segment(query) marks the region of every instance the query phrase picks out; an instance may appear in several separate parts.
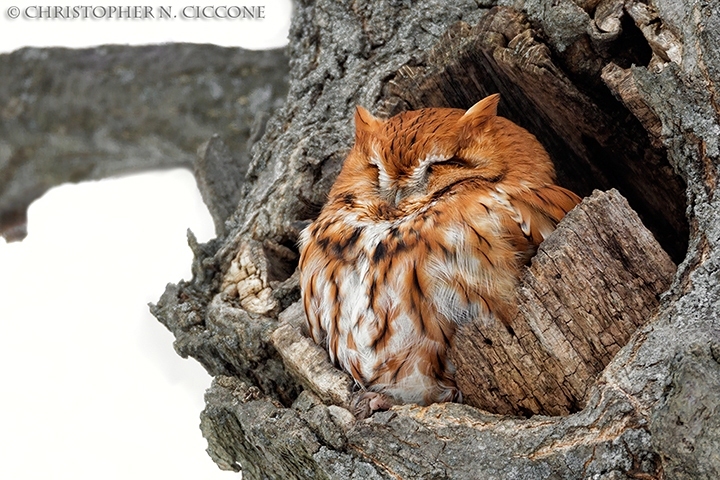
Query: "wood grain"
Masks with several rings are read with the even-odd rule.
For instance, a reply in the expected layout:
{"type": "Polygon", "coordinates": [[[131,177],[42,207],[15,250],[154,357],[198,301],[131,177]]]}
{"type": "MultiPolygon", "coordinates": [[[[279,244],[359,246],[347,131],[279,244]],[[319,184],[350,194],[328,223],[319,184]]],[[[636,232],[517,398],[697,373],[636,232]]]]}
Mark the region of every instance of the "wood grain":
{"type": "Polygon", "coordinates": [[[537,414],[562,415],[580,410],[584,405],[585,395],[597,376],[637,329],[653,317],[659,302],[659,296],[670,286],[676,267],[622,196],[615,189],[607,192],[596,191],[566,216],[557,229],[542,245],[523,276],[517,296],[518,314],[509,329],[501,324],[469,323],[458,330],[451,356],[458,370],[456,378],[466,403],[494,413],[526,415],[537,414]]]}

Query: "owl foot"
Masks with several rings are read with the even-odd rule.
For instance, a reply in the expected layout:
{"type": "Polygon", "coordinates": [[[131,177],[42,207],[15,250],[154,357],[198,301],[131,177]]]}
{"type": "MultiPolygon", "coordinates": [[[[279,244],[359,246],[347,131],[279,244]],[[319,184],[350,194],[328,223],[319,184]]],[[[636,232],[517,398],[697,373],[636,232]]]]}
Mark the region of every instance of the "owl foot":
{"type": "Polygon", "coordinates": [[[355,396],[352,402],[352,410],[357,420],[361,420],[367,418],[372,415],[375,411],[387,410],[397,403],[390,397],[381,393],[369,391],[364,391],[355,396]]]}

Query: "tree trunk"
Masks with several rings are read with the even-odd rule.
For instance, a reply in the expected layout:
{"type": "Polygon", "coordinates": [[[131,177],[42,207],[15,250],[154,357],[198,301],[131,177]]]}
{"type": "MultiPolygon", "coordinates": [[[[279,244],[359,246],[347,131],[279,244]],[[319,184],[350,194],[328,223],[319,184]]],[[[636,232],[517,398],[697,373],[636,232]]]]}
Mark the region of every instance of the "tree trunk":
{"type": "MultiPolygon", "coordinates": [[[[713,478],[720,476],[720,328],[719,317],[720,205],[716,192],[720,109],[716,96],[720,57],[720,16],[714,3],[669,1],[500,1],[511,8],[487,9],[496,2],[418,2],[414,4],[355,2],[350,6],[328,0],[296,5],[290,40],[290,91],[284,108],[275,114],[254,152],[246,192],[231,219],[229,235],[205,245],[195,245],[194,280],[169,288],[153,311],[175,334],[178,352],[196,357],[216,378],[207,396],[201,424],[211,455],[222,468],[240,470],[249,478],[713,478]],[[359,103],[382,115],[425,106],[466,107],[495,90],[502,92],[501,113],[534,132],[555,159],[561,183],[586,196],[595,188],[619,190],[679,268],[672,265],[619,199],[607,204],[600,218],[588,221],[575,211],[563,222],[561,230],[586,233],[584,256],[595,254],[603,279],[590,293],[577,278],[598,279],[565,266],[558,276],[527,272],[520,292],[551,308],[549,322],[568,321],[561,309],[581,310],[594,328],[557,330],[557,342],[569,345],[564,355],[583,351],[599,339],[607,348],[588,353],[580,364],[594,367],[566,371],[555,388],[575,390],[565,408],[529,409],[514,397],[483,397],[483,408],[504,413],[545,413],[557,416],[492,415],[466,404],[403,405],[356,423],[346,409],[351,387],[349,376],[330,367],[324,352],[303,336],[296,267],[298,228],[316,215],[352,141],[352,108],[359,103]],[[585,302],[591,297],[626,324],[608,324],[585,302]],[[622,264],[631,243],[635,255],[622,264]],[[577,298],[576,304],[564,304],[560,299],[577,298]],[[550,291],[566,293],[550,299],[550,291]]],[[[577,262],[559,231],[554,243],[542,246],[577,262]]],[[[542,357],[552,358],[552,347],[526,364],[528,371],[543,372],[542,357]]],[[[541,336],[523,338],[523,352],[542,347],[541,336]]],[[[499,368],[493,381],[507,390],[510,376],[499,368]]],[[[539,386],[542,373],[524,378],[529,389],[539,386]]],[[[493,364],[505,368],[528,360],[515,358],[493,364]]],[[[498,346],[514,356],[511,343],[498,346]]],[[[520,301],[525,320],[530,307],[520,301]]]]}
{"type": "MultiPolygon", "coordinates": [[[[497,2],[513,8],[487,9],[496,2],[418,2],[414,5],[358,2],[346,7],[330,0],[297,4],[290,37],[291,78],[288,102],[275,116],[254,153],[248,189],[231,220],[233,229],[226,237],[196,248],[195,279],[169,288],[153,312],[177,335],[176,350],[199,359],[215,377],[201,421],[211,455],[222,468],[242,470],[248,478],[716,478],[720,475],[720,326],[719,317],[720,205],[716,192],[720,109],[716,96],[720,66],[720,16],[714,4],[697,1],[521,1],[497,2]],[[316,215],[352,141],[351,112],[356,103],[385,114],[426,106],[466,107],[495,90],[502,92],[501,113],[534,132],[555,159],[561,183],[586,196],[595,188],[617,188],[679,267],[676,273],[657,247],[646,255],[655,262],[643,265],[640,251],[629,265],[614,265],[598,251],[606,275],[602,286],[590,294],[564,275],[527,279],[521,289],[547,303],[546,291],[561,287],[582,300],[594,295],[599,305],[613,304],[612,284],[631,291],[627,275],[658,279],[643,301],[615,301],[613,313],[632,320],[619,332],[591,313],[600,330],[560,332],[557,340],[578,351],[595,337],[612,346],[588,361],[595,366],[576,387],[575,406],[537,411],[562,415],[522,417],[492,415],[466,404],[404,405],[356,423],[346,410],[351,385],[346,375],[332,369],[322,351],[301,334],[302,312],[294,302],[298,297],[295,244],[300,224],[316,215]]],[[[595,221],[586,244],[596,246],[609,236],[642,246],[637,223],[625,234],[618,217],[634,215],[617,207],[595,221]]],[[[582,227],[581,215],[572,213],[562,227],[570,231],[582,227]]],[[[511,398],[509,412],[536,413],[511,398]]],[[[501,404],[485,398],[484,408],[502,412],[501,404]]],[[[567,388],[576,372],[568,371],[558,387],[567,388]]],[[[541,339],[526,339],[525,352],[541,339]]],[[[527,368],[543,371],[536,358],[527,368]]]]}
{"type": "MultiPolygon", "coordinates": [[[[214,377],[200,421],[210,455],[222,469],[243,470],[245,478],[524,478],[659,478],[720,479],[720,197],[715,197],[718,183],[720,118],[720,13],[715,3],[702,0],[481,0],[390,2],[298,1],[290,33],[290,82],[286,103],[268,120],[263,137],[255,144],[244,182],[225,181],[222,174],[238,152],[224,147],[222,137],[209,140],[196,164],[200,184],[221,236],[202,246],[191,237],[194,279],[169,286],[152,311],[175,335],[178,354],[195,357],[214,377]],[[519,310],[524,323],[491,343],[511,358],[483,371],[503,394],[483,396],[484,384],[464,388],[484,410],[466,404],[402,405],[357,422],[347,409],[353,385],[302,332],[304,320],[299,303],[296,242],[300,228],[317,214],[352,142],[352,111],[360,103],[378,115],[427,106],[468,107],[487,93],[502,94],[500,113],[535,133],[556,162],[560,183],[584,196],[616,188],[628,204],[611,192],[600,209],[597,197],[568,216],[523,277],[519,310]],[[563,393],[562,408],[530,407],[517,399],[563,368],[541,398],[563,393]],[[583,277],[583,269],[562,268],[559,278],[541,258],[551,250],[556,261],[594,257],[602,267],[583,277]],[[531,296],[549,312],[542,328],[531,325],[531,296]],[[676,265],[677,271],[634,218],[633,210],[676,265]],[[517,397],[511,397],[513,375],[525,384],[517,397]],[[593,328],[564,328],[579,316],[593,328]],[[571,370],[561,355],[583,357],[571,370]],[[554,327],[554,342],[543,344],[543,332],[554,327]],[[537,375],[502,371],[518,365],[537,375]],[[571,232],[582,232],[589,236],[571,243],[571,232]],[[622,321],[608,323],[599,309],[622,321]],[[603,214],[588,222],[587,209],[603,214]],[[234,202],[238,208],[225,220],[234,202]]],[[[461,334],[454,356],[483,355],[481,335],[491,335],[480,327],[478,336],[461,334]]],[[[6,101],[3,118],[18,111],[6,101]]]]}

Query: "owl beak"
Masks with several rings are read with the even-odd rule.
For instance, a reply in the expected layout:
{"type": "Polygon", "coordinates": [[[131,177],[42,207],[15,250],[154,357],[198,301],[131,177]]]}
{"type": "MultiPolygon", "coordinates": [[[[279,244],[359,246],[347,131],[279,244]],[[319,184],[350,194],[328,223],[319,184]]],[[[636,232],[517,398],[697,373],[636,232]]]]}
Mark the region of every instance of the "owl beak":
{"type": "Polygon", "coordinates": [[[397,207],[399,203],[405,199],[407,195],[405,193],[402,188],[398,187],[393,187],[383,191],[381,191],[381,197],[393,208],[397,207]]]}
{"type": "Polygon", "coordinates": [[[403,187],[398,187],[395,191],[393,198],[394,202],[394,207],[397,207],[401,202],[406,200],[419,192],[417,188],[413,186],[407,186],[403,187]]]}

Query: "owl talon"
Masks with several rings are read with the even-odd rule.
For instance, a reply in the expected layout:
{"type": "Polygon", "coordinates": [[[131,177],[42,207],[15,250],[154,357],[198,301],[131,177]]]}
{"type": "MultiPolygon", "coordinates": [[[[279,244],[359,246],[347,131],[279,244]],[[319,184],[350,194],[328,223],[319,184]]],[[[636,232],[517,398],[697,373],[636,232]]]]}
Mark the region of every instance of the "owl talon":
{"type": "Polygon", "coordinates": [[[354,397],[352,404],[352,410],[357,420],[361,420],[369,417],[376,411],[382,411],[387,410],[396,404],[389,396],[377,392],[365,391],[354,397]]]}

